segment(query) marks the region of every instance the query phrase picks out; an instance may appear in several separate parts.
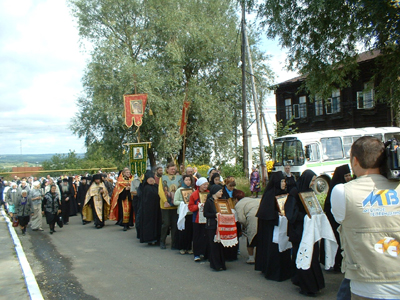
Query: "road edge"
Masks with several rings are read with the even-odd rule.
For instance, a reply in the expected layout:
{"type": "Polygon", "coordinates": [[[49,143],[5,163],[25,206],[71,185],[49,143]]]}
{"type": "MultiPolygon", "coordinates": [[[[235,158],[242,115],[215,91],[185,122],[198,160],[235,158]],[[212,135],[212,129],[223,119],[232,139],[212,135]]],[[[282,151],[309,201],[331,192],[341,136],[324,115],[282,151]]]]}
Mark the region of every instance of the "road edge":
{"type": "Polygon", "coordinates": [[[12,227],[12,222],[10,221],[3,208],[1,208],[1,212],[7,223],[10,234],[12,239],[15,246],[15,250],[23,273],[27,289],[31,299],[34,300],[44,300],[41,292],[31,268],[25,254],[19,238],[15,231],[14,227],[12,227]]]}

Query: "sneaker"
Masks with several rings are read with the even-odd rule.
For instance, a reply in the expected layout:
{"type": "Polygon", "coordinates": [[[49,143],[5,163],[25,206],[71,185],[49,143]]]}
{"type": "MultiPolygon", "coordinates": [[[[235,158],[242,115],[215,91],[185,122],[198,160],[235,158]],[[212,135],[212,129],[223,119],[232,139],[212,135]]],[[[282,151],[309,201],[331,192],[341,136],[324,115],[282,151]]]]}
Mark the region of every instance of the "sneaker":
{"type": "Polygon", "coordinates": [[[195,259],[193,260],[197,262],[201,260],[200,256],[196,256],[193,258],[195,259]]]}
{"type": "Polygon", "coordinates": [[[160,249],[164,249],[162,250],[166,249],[166,246],[164,242],[161,242],[160,245],[160,249]]]}
{"type": "Polygon", "coordinates": [[[191,255],[193,254],[193,250],[188,250],[187,253],[191,255]]]}
{"type": "Polygon", "coordinates": [[[181,255],[187,254],[186,253],[186,251],[182,249],[179,251],[181,255]]]}
{"type": "Polygon", "coordinates": [[[248,264],[255,264],[255,262],[254,258],[247,258],[249,259],[245,262],[248,264]]]}
{"type": "Polygon", "coordinates": [[[45,231],[41,228],[39,228],[38,231],[45,231]]]}

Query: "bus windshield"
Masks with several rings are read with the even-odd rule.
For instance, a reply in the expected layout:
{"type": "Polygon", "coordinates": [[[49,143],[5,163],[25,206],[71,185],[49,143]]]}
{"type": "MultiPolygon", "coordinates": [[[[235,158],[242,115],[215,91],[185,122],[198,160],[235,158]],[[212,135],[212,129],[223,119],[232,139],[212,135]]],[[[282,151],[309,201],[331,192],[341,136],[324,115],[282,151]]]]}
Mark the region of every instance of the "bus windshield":
{"type": "Polygon", "coordinates": [[[281,141],[275,141],[274,146],[274,151],[273,155],[275,163],[273,164],[282,166],[282,148],[283,142],[281,141]]]}
{"type": "Polygon", "coordinates": [[[304,154],[302,144],[299,140],[292,140],[290,141],[284,141],[283,146],[282,144],[283,162],[285,164],[289,164],[293,166],[300,166],[304,164],[304,154]]]}

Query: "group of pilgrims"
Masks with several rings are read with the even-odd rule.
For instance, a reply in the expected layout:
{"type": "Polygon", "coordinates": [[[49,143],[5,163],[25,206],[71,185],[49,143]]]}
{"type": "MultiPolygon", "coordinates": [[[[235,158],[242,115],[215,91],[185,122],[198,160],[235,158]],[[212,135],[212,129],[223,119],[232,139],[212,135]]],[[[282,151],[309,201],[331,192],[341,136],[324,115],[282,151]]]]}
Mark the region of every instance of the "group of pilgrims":
{"type": "MultiPolygon", "coordinates": [[[[77,176],[60,179],[58,184],[51,178],[32,182],[32,189],[25,192],[13,182],[5,194],[5,201],[11,218],[18,218],[23,236],[29,221],[33,230],[42,230],[42,213],[53,235],[56,226],[68,225],[69,217],[80,213],[83,225],[93,222],[94,228],[101,229],[107,220],[114,221],[126,231],[135,227],[137,239],[142,243],[166,249],[168,236],[171,249],[179,251],[181,255],[188,254],[193,255],[195,262],[208,260],[212,269],[216,271],[226,270],[226,261],[237,260],[239,253],[239,239],[232,238],[236,242],[226,243],[217,238],[222,218],[214,203],[220,199],[227,199],[232,210],[237,237],[245,236],[249,258],[246,262],[254,265],[256,271],[261,271],[267,280],[280,281],[291,279],[292,283],[300,287],[300,293],[309,296],[315,296],[325,285],[321,264],[325,264],[324,240],[318,241],[313,245],[310,267],[306,269],[296,267],[296,259],[303,236],[307,234],[304,230],[304,220],[307,213],[299,196],[300,193],[312,191],[316,175],[312,170],[305,170],[297,180],[290,170],[290,166],[285,166],[285,171],[272,173],[261,199],[257,198],[245,197],[244,192],[237,189],[235,178],[228,175],[224,180],[215,168],[210,168],[206,177],[201,177],[197,171],[190,167],[178,173],[175,164],[169,163],[164,174],[162,167],[157,167],[154,172],[149,170],[140,178],[131,174],[129,168],[125,168],[114,178],[109,174],[99,173],[92,176],[77,176]],[[276,197],[282,195],[288,195],[282,212],[277,205],[276,197]],[[285,246],[276,240],[276,232],[283,229],[283,240],[287,239],[285,246]],[[190,192],[184,194],[182,190],[190,192]]],[[[349,166],[345,165],[337,168],[333,176],[325,202],[324,211],[331,225],[340,249],[340,242],[336,228],[340,225],[335,222],[330,210],[331,206],[330,197],[333,188],[336,184],[343,183],[351,179],[349,166]]],[[[334,266],[329,271],[340,272],[341,258],[340,250],[336,253],[334,266]]]]}

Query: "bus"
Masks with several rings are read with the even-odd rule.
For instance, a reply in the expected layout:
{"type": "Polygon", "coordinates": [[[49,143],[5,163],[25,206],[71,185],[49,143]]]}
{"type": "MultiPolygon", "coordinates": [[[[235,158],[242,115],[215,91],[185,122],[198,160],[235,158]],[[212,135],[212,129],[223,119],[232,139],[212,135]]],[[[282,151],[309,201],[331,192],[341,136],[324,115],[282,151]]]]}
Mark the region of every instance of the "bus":
{"type": "Polygon", "coordinates": [[[352,143],[362,136],[373,136],[378,138],[384,142],[394,138],[400,141],[400,127],[365,127],[367,128],[331,130],[327,130],[304,133],[298,133],[279,137],[274,140],[274,150],[273,154],[274,166],[273,171],[283,171],[285,164],[291,165],[291,172],[298,178],[304,170],[310,169],[317,174],[317,178],[314,188],[315,192],[319,194],[328,192],[330,181],[336,167],[345,164],[350,164],[350,150],[352,143]]]}

